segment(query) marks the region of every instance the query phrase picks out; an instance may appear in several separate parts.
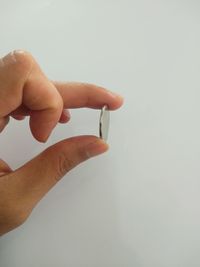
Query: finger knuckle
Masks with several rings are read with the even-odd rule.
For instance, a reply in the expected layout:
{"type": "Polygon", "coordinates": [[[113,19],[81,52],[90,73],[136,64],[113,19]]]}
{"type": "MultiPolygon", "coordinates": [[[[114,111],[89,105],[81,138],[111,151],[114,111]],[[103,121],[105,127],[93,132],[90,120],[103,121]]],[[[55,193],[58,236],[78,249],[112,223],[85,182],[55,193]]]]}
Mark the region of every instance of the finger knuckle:
{"type": "Polygon", "coordinates": [[[58,180],[74,167],[75,162],[74,161],[74,160],[63,152],[62,151],[58,157],[58,167],[57,171],[58,175],[57,181],[58,180]]]}
{"type": "Polygon", "coordinates": [[[9,65],[10,67],[10,65],[16,68],[16,67],[20,69],[20,67],[26,67],[26,68],[32,64],[33,60],[33,56],[28,52],[24,50],[14,50],[2,58],[0,60],[0,67],[7,67],[9,65]]]}
{"type": "Polygon", "coordinates": [[[26,74],[27,73],[30,71],[33,61],[33,59],[32,55],[28,52],[24,50],[15,50],[11,52],[10,55],[12,61],[15,65],[18,71],[18,72],[22,73],[21,72],[26,74]]]}
{"type": "Polygon", "coordinates": [[[15,51],[14,49],[11,53],[11,55],[14,55],[16,59],[22,60],[26,60],[32,58],[32,57],[31,53],[25,50],[16,49],[15,51]]]}
{"type": "Polygon", "coordinates": [[[22,50],[14,50],[4,57],[1,61],[0,67],[2,67],[1,70],[4,75],[5,72],[5,81],[3,78],[2,83],[2,87],[3,97],[7,98],[8,100],[9,106],[11,106],[13,110],[22,102],[22,96],[24,84],[26,82],[27,78],[31,72],[33,65],[33,58],[29,52],[22,50]],[[10,78],[7,82],[6,78],[7,74],[10,78]]]}
{"type": "Polygon", "coordinates": [[[18,77],[21,77],[22,80],[25,80],[32,69],[33,61],[34,63],[32,55],[28,52],[24,50],[14,50],[7,55],[9,56],[6,56],[7,60],[6,59],[7,64],[11,65],[18,77]]]}

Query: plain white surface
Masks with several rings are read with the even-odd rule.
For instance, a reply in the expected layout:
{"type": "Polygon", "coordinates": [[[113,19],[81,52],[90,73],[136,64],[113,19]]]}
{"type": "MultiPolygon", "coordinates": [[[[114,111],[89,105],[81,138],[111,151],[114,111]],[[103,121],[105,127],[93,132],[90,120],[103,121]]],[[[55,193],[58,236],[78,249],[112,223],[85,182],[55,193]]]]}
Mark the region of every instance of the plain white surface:
{"type": "MultiPolygon", "coordinates": [[[[29,50],[36,58],[50,79],[84,81],[100,84],[124,95],[125,103],[123,109],[111,114],[111,123],[109,141],[111,149],[106,155],[88,161],[71,172],[47,195],[35,209],[32,215],[23,226],[0,239],[0,266],[5,267],[67,267],[109,267],[113,266],[140,267],[189,267],[200,266],[199,250],[200,244],[200,132],[199,120],[200,108],[199,102],[200,96],[200,3],[196,0],[137,0],[62,0],[6,1],[0,0],[0,52],[2,56],[12,50],[18,48],[29,50]]],[[[70,125],[61,125],[55,130],[47,144],[43,145],[33,140],[28,127],[28,121],[20,122],[12,121],[0,138],[1,156],[15,169],[51,144],[73,135],[84,134],[98,134],[98,122],[99,112],[91,110],[75,110],[70,125]]]]}

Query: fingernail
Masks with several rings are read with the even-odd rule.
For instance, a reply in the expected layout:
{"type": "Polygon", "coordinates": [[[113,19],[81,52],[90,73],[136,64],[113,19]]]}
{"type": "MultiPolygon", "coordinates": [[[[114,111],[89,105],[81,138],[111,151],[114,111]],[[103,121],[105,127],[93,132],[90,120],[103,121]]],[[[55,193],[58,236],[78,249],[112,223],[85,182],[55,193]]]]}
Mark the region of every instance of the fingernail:
{"type": "Polygon", "coordinates": [[[108,91],[108,93],[111,97],[117,99],[115,98],[125,99],[119,94],[114,92],[108,91]]]}
{"type": "Polygon", "coordinates": [[[103,140],[99,138],[100,139],[96,139],[98,140],[94,142],[87,145],[86,149],[86,153],[88,157],[89,158],[99,155],[107,151],[109,148],[108,144],[103,141],[103,140]]]}
{"type": "Polygon", "coordinates": [[[36,137],[36,138],[39,142],[46,143],[51,134],[52,131],[48,132],[45,133],[47,134],[43,134],[43,136],[36,137]]]}
{"type": "Polygon", "coordinates": [[[67,110],[63,110],[64,115],[69,119],[71,118],[70,112],[67,110]]]}

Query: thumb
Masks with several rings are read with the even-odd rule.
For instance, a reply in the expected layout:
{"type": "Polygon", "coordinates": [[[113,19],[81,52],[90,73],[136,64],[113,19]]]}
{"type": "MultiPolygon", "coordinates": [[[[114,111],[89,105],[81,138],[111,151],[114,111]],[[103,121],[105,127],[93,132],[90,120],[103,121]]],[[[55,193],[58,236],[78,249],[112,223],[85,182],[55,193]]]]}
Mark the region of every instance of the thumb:
{"type": "Polygon", "coordinates": [[[14,179],[10,179],[15,185],[16,193],[23,203],[27,203],[28,207],[26,207],[32,209],[35,205],[65,174],[77,165],[82,162],[90,158],[100,154],[108,150],[108,145],[102,140],[94,136],[79,136],[63,140],[52,146],[48,148],[23,166],[12,173],[14,179]]]}

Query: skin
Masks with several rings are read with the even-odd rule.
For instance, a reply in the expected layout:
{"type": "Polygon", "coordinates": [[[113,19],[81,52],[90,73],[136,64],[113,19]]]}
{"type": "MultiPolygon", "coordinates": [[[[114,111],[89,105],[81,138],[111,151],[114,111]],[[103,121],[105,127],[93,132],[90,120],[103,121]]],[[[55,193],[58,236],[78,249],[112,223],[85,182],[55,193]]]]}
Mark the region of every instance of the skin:
{"type": "MultiPolygon", "coordinates": [[[[48,79],[42,71],[32,55],[25,51],[17,50],[12,52],[0,59],[0,133],[5,128],[9,121],[10,116],[17,120],[21,120],[28,116],[31,133],[36,140],[40,142],[46,142],[52,131],[58,123],[67,123],[71,117],[68,109],[87,107],[90,108],[99,109],[106,103],[111,111],[117,109],[122,105],[123,100],[122,97],[96,85],[81,83],[55,82],[48,79]]],[[[26,220],[35,206],[48,191],[67,173],[73,168],[85,160],[103,153],[108,150],[108,145],[102,140],[94,136],[78,136],[63,140],[51,146],[34,158],[19,168],[13,171],[6,162],[0,159],[0,236],[23,224],[26,220]]]]}

